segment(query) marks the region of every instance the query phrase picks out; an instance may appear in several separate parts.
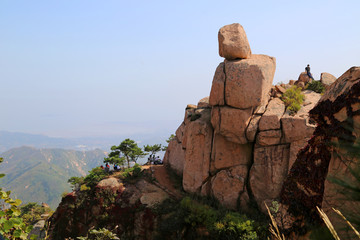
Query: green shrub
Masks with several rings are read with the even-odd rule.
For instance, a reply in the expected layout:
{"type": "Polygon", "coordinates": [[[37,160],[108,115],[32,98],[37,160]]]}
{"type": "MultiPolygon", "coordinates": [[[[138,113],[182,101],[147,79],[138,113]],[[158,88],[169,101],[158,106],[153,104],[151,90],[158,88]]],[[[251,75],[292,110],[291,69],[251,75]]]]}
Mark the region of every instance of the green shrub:
{"type": "Polygon", "coordinates": [[[29,203],[20,207],[21,212],[20,216],[23,220],[26,225],[32,225],[42,219],[41,215],[46,213],[50,215],[54,212],[49,208],[44,207],[36,203],[32,202],[29,203]]]}
{"type": "Polygon", "coordinates": [[[215,207],[216,203],[211,199],[207,199],[195,195],[183,197],[180,203],[178,201],[170,200],[165,201],[157,207],[157,213],[163,217],[159,224],[159,236],[155,239],[240,239],[244,240],[259,239],[267,239],[268,235],[267,226],[266,228],[267,222],[262,222],[253,220],[242,214],[224,209],[221,206],[215,207]]]}
{"type": "Polygon", "coordinates": [[[236,212],[230,212],[225,215],[225,217],[219,221],[215,223],[215,233],[218,239],[249,239],[247,240],[254,239],[259,239],[257,234],[255,225],[253,220],[249,220],[245,215],[242,215],[236,212]]]}
{"type": "Polygon", "coordinates": [[[311,90],[317,93],[323,93],[325,90],[325,88],[323,84],[319,81],[313,80],[313,81],[307,84],[306,89],[311,90]]]}
{"type": "Polygon", "coordinates": [[[108,176],[108,173],[99,167],[95,167],[97,168],[93,168],[90,172],[89,170],[89,174],[84,178],[83,182],[88,186],[91,188],[97,185],[97,183],[103,179],[107,176],[108,176]]]}
{"type": "Polygon", "coordinates": [[[133,167],[125,169],[121,174],[125,181],[126,180],[133,180],[139,178],[142,174],[142,169],[140,165],[139,164],[135,164],[133,167]]]}
{"type": "Polygon", "coordinates": [[[191,225],[193,227],[201,225],[204,225],[208,230],[212,230],[217,219],[217,213],[214,209],[207,205],[199,203],[193,200],[189,197],[184,197],[186,198],[183,198],[180,205],[183,210],[187,212],[185,219],[184,219],[186,223],[191,225]]]}
{"type": "Polygon", "coordinates": [[[305,97],[301,92],[301,88],[297,87],[298,86],[294,86],[290,88],[286,90],[286,91],[282,96],[282,100],[285,104],[285,105],[290,112],[291,114],[295,114],[296,112],[300,110],[302,102],[304,101],[305,97]]]}

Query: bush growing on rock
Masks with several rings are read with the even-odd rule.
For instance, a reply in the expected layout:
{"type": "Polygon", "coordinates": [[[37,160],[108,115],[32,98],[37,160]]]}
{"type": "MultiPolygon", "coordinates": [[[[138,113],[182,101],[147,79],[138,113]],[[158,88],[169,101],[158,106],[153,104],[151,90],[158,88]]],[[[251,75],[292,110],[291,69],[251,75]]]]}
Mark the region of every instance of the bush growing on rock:
{"type": "Polygon", "coordinates": [[[315,81],[310,82],[306,87],[306,89],[311,90],[317,93],[324,93],[325,89],[324,85],[319,81],[313,80],[315,81]]]}
{"type": "Polygon", "coordinates": [[[195,196],[191,197],[187,196],[182,199],[180,203],[176,202],[165,202],[159,207],[159,211],[166,217],[159,224],[159,232],[164,235],[159,236],[159,239],[163,239],[163,236],[167,236],[172,235],[173,238],[180,239],[241,239],[245,240],[266,238],[266,228],[257,222],[240,213],[227,210],[223,208],[218,208],[209,203],[209,199],[202,199],[195,196]]]}
{"type": "Polygon", "coordinates": [[[282,96],[281,98],[287,108],[290,112],[292,114],[294,114],[300,110],[302,102],[304,101],[305,97],[301,92],[301,88],[297,87],[298,86],[294,86],[290,88],[286,90],[286,91],[282,96]]]}
{"type": "Polygon", "coordinates": [[[97,168],[93,168],[90,172],[89,170],[89,174],[84,178],[83,182],[88,186],[91,188],[95,186],[96,186],[96,184],[107,176],[108,176],[108,173],[104,171],[104,170],[99,167],[95,167],[97,168]]]}

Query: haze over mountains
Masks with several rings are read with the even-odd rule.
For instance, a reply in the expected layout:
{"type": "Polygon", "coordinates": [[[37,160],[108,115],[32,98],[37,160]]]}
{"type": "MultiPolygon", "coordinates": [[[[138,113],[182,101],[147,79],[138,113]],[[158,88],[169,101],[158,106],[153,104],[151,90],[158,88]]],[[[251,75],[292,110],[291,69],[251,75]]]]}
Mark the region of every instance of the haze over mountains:
{"type": "MultiPolygon", "coordinates": [[[[164,144],[165,140],[168,136],[159,137],[150,134],[146,135],[120,136],[76,138],[56,138],[43,135],[0,131],[0,156],[5,160],[0,166],[0,173],[4,173],[7,175],[0,180],[0,185],[5,189],[11,190],[13,197],[21,199],[24,203],[31,202],[46,202],[55,210],[61,198],[61,194],[65,191],[70,191],[70,186],[66,181],[73,176],[84,176],[93,168],[102,164],[104,158],[112,145],[117,145],[126,138],[130,138],[136,140],[140,146],[147,144],[164,144]]],[[[140,163],[146,162],[146,157],[137,161],[140,163]]],[[[162,156],[163,152],[158,154],[162,156]]]]}
{"type": "Polygon", "coordinates": [[[17,132],[0,131],[0,153],[15,148],[23,146],[29,146],[37,148],[58,148],[80,150],[88,150],[101,149],[105,151],[109,151],[111,146],[120,144],[119,143],[123,140],[127,138],[131,138],[139,143],[139,145],[148,144],[157,144],[161,143],[164,144],[166,139],[171,135],[167,132],[156,134],[140,134],[112,136],[94,137],[68,138],[56,138],[38,134],[32,134],[17,132]]]}
{"type": "Polygon", "coordinates": [[[24,202],[47,202],[54,210],[60,201],[61,195],[64,191],[70,191],[70,186],[66,181],[73,176],[82,176],[87,175],[88,171],[102,163],[106,153],[99,149],[88,151],[80,151],[60,149],[39,149],[31,147],[21,147],[12,149],[1,154],[4,161],[0,166],[0,172],[7,174],[0,182],[1,186],[5,189],[11,190],[13,197],[19,198],[24,202]]]}

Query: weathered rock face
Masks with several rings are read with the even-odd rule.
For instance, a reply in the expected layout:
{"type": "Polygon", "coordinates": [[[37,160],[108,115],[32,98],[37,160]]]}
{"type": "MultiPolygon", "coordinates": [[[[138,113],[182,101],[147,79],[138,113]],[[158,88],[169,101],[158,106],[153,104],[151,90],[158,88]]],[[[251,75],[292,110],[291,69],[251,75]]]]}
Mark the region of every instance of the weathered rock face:
{"type": "Polygon", "coordinates": [[[219,47],[219,55],[227,59],[231,60],[239,58],[243,59],[251,57],[251,51],[249,43],[245,32],[242,26],[237,23],[232,24],[222,27],[219,31],[218,35],[219,47]]]}
{"type": "Polygon", "coordinates": [[[211,187],[212,195],[220,202],[225,206],[231,209],[236,210],[237,206],[237,202],[240,195],[244,193],[245,189],[245,181],[247,174],[248,170],[246,166],[238,166],[228,170],[223,170],[218,173],[212,178],[211,183],[211,187]]]}
{"type": "Polygon", "coordinates": [[[260,106],[267,99],[275,72],[275,58],[264,55],[254,55],[249,59],[229,61],[225,60],[225,73],[226,77],[225,92],[225,101],[227,105],[241,109],[260,106]]]}
{"type": "Polygon", "coordinates": [[[201,186],[205,181],[209,175],[209,171],[210,163],[212,140],[213,130],[210,121],[210,110],[206,109],[201,112],[201,117],[198,119],[189,123],[187,129],[187,138],[185,158],[183,174],[183,184],[184,190],[193,193],[200,191],[201,186]]]}
{"type": "MultiPolygon", "coordinates": [[[[359,139],[357,124],[357,120],[360,119],[360,112],[358,111],[360,103],[360,67],[353,67],[341,76],[324,94],[319,101],[315,108],[310,111],[310,115],[318,124],[314,133],[307,147],[300,151],[283,186],[281,194],[281,201],[288,214],[290,214],[299,220],[300,219],[314,221],[319,220],[316,210],[316,206],[321,206],[330,214],[330,219],[337,223],[336,219],[333,218],[333,214],[329,207],[338,207],[343,213],[359,207],[354,205],[354,201],[347,201],[344,204],[339,186],[326,180],[327,176],[335,176],[340,178],[346,175],[347,179],[351,181],[351,176],[347,167],[355,163],[359,164],[359,158],[350,154],[349,150],[359,139]]],[[[302,221],[292,222],[288,231],[301,228],[302,221]]]]}
{"type": "Polygon", "coordinates": [[[236,143],[243,144],[248,143],[245,135],[245,131],[251,118],[252,114],[252,110],[251,108],[243,110],[225,106],[223,107],[213,107],[212,111],[211,122],[215,132],[222,135],[228,140],[236,143]]]}
{"type": "Polygon", "coordinates": [[[280,129],[280,119],[283,115],[285,111],[285,105],[283,101],[278,98],[274,98],[274,99],[270,101],[265,112],[262,116],[259,123],[259,129],[262,131],[269,130],[280,129]]]}
{"type": "Polygon", "coordinates": [[[260,146],[256,145],[254,151],[254,162],[251,169],[250,174],[250,184],[252,192],[258,205],[264,213],[266,211],[264,200],[268,206],[271,206],[271,201],[278,198],[281,190],[282,184],[288,172],[289,156],[289,150],[290,148],[288,144],[283,145],[267,146],[260,146]]]}
{"type": "Polygon", "coordinates": [[[211,166],[210,168],[211,172],[215,172],[219,170],[235,166],[241,165],[245,166],[249,166],[251,162],[252,148],[251,144],[239,144],[232,142],[227,141],[225,137],[219,134],[215,134],[213,142],[211,162],[211,166]]]}
{"type": "Polygon", "coordinates": [[[223,61],[222,63],[220,63],[216,70],[213,80],[210,94],[209,99],[209,104],[213,106],[218,105],[225,105],[224,91],[225,83],[225,71],[224,67],[225,65],[223,61]]]}
{"type": "Polygon", "coordinates": [[[246,137],[248,141],[249,142],[253,142],[255,141],[255,137],[258,130],[258,124],[261,118],[261,116],[259,115],[254,115],[249,124],[246,130],[246,137]]]}
{"type": "Polygon", "coordinates": [[[167,165],[174,170],[177,174],[182,175],[183,173],[184,164],[185,158],[185,151],[182,147],[182,143],[175,139],[171,141],[170,142],[168,146],[168,152],[167,150],[163,159],[164,164],[167,165]]]}

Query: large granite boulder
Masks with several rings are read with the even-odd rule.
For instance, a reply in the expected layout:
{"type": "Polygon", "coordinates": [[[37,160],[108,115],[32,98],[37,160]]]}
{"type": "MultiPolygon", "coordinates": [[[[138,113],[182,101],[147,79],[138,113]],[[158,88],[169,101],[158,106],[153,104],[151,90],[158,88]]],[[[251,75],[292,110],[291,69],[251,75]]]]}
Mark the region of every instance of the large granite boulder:
{"type": "Polygon", "coordinates": [[[275,71],[276,62],[275,58],[264,55],[252,55],[251,59],[235,60],[231,61],[225,60],[225,73],[226,77],[225,92],[225,101],[227,105],[237,108],[242,109],[259,106],[267,100],[271,87],[275,71]]]}
{"type": "Polygon", "coordinates": [[[241,59],[250,58],[251,56],[251,51],[249,43],[245,32],[242,26],[237,23],[232,24],[222,27],[219,31],[218,35],[219,47],[219,55],[227,59],[231,60],[239,58],[241,59]]]}

